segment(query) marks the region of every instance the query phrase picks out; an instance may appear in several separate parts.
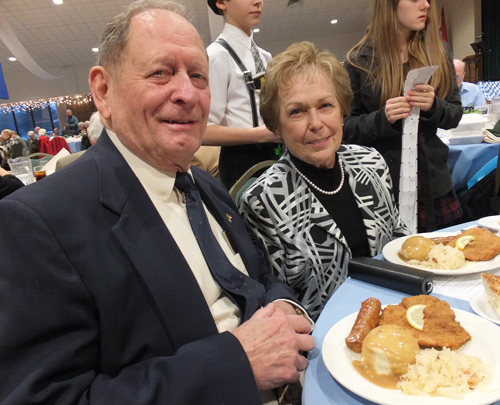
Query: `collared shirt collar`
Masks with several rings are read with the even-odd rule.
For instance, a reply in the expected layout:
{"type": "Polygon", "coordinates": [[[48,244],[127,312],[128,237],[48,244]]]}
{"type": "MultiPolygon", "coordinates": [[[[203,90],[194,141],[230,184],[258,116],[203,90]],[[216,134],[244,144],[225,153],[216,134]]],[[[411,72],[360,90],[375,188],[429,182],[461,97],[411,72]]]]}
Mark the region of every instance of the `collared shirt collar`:
{"type": "Polygon", "coordinates": [[[239,42],[246,47],[251,48],[251,44],[253,40],[253,30],[252,32],[250,36],[249,36],[243,31],[237,27],[227,23],[225,23],[224,30],[223,29],[224,34],[225,34],[231,37],[235,40],[239,42]]]}
{"type": "MultiPolygon", "coordinates": [[[[106,129],[107,133],[112,141],[131,168],[143,186],[151,192],[159,196],[166,201],[170,196],[174,187],[176,173],[161,171],[150,165],[136,155],[129,149],[125,146],[114,132],[107,128],[106,129]]],[[[187,172],[192,176],[191,169],[187,172]]]]}

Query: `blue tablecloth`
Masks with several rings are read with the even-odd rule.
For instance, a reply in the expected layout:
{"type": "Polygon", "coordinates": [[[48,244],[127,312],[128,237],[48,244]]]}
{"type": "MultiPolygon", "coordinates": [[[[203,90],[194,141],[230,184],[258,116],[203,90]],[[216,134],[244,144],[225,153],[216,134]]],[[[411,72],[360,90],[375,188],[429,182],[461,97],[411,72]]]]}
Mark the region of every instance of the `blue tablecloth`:
{"type": "Polygon", "coordinates": [[[79,141],[68,141],[68,146],[70,149],[71,153],[75,153],[80,151],[81,149],[81,140],[77,140],[79,141]]]}
{"type": "Polygon", "coordinates": [[[465,189],[469,180],[487,163],[493,158],[498,155],[499,144],[479,143],[481,144],[455,145],[448,145],[449,147],[448,167],[452,175],[455,191],[465,189]]]}

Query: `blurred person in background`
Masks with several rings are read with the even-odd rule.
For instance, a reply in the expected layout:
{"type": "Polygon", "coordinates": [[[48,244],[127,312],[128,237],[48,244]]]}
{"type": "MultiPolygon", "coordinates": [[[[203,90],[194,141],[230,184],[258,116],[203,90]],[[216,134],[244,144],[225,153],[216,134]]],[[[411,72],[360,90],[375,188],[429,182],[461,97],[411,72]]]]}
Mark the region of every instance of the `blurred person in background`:
{"type": "Polygon", "coordinates": [[[483,94],[481,89],[478,85],[464,81],[465,73],[465,63],[457,58],[453,60],[456,73],[457,83],[460,93],[462,105],[464,108],[473,109],[479,106],[486,106],[487,104],[486,100],[483,94]]]}
{"type": "Polygon", "coordinates": [[[72,110],[70,109],[67,110],[67,114],[66,123],[68,123],[70,125],[70,129],[76,131],[78,131],[78,122],[79,122],[77,117],[73,115],[72,110]]]}
{"type": "Polygon", "coordinates": [[[40,150],[37,139],[36,139],[34,131],[29,131],[28,134],[28,139],[27,143],[29,150],[29,154],[36,153],[38,153],[40,150]]]}

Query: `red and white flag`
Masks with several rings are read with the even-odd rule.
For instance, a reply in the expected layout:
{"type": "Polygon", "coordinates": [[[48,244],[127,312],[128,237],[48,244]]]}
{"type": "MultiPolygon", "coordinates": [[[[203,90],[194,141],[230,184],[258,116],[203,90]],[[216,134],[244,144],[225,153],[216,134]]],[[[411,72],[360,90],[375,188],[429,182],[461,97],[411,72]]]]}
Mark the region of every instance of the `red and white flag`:
{"type": "Polygon", "coordinates": [[[448,42],[448,37],[446,25],[444,10],[444,5],[442,8],[441,15],[441,19],[440,28],[442,39],[444,42],[448,42]]]}

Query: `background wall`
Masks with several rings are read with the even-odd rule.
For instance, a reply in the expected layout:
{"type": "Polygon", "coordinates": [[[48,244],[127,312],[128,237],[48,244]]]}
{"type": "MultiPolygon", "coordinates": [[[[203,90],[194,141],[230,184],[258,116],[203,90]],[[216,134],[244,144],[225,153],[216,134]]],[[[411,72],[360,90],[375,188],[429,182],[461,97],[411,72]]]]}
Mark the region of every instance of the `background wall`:
{"type": "MultiPolygon", "coordinates": [[[[72,95],[91,92],[88,85],[88,75],[91,65],[76,65],[57,69],[47,69],[48,73],[60,78],[53,80],[43,80],[29,73],[11,72],[5,73],[5,77],[8,87],[10,99],[6,102],[13,102],[30,100],[49,97],[72,95]]],[[[475,41],[475,35],[481,31],[481,0],[436,0],[436,7],[440,16],[442,6],[444,5],[448,35],[453,52],[454,57],[461,59],[474,53],[469,44],[475,41]]],[[[330,49],[340,60],[344,60],[347,53],[362,37],[366,29],[365,21],[359,21],[359,31],[351,33],[329,37],[309,37],[305,39],[314,42],[318,47],[330,49]]],[[[274,41],[262,34],[256,34],[256,39],[261,46],[275,55],[284,50],[290,43],[286,41],[274,41]]],[[[218,22],[211,21],[214,31],[222,30],[221,20],[219,17],[218,22]]],[[[218,19],[213,13],[209,13],[209,18],[218,19]]],[[[212,35],[218,35],[215,31],[212,35]]]]}

